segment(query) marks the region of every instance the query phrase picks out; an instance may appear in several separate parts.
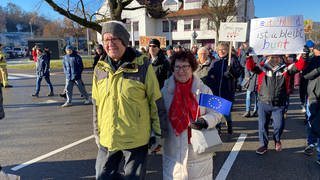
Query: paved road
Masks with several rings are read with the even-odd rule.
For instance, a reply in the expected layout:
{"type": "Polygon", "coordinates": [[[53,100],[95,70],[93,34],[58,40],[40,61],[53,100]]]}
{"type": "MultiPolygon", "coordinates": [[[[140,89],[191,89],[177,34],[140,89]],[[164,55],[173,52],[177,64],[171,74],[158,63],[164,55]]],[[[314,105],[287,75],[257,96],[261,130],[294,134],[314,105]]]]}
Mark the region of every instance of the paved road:
{"type": "MultiPolygon", "coordinates": [[[[35,79],[33,75],[33,71],[9,70],[10,82],[14,87],[9,89],[3,89],[6,118],[0,122],[0,163],[4,166],[4,170],[11,173],[20,175],[23,180],[31,180],[54,179],[62,180],[85,179],[94,179],[94,166],[97,150],[92,135],[92,105],[84,105],[76,87],[75,89],[74,106],[69,108],[61,108],[60,106],[65,101],[57,95],[53,97],[47,97],[48,90],[44,81],[39,98],[30,97],[35,87],[35,79]]],[[[244,94],[239,94],[232,114],[234,119],[235,133],[231,136],[223,133],[222,138],[224,142],[223,148],[214,156],[214,177],[227,177],[222,179],[245,179],[257,179],[261,180],[278,179],[299,180],[303,179],[314,180],[320,180],[320,167],[314,162],[316,157],[306,157],[302,152],[305,145],[305,136],[303,120],[303,114],[300,112],[297,93],[293,95],[285,130],[283,136],[283,141],[284,150],[278,154],[274,151],[273,143],[270,144],[270,150],[265,156],[257,156],[254,150],[258,147],[257,118],[241,118],[244,108],[244,94]],[[243,145],[236,143],[241,133],[245,136],[243,145]],[[232,150],[237,148],[241,151],[232,150]],[[229,157],[230,151],[232,155],[229,157]]],[[[158,180],[162,179],[161,172],[161,155],[150,155],[148,163],[148,174],[146,179],[158,180]]],[[[64,84],[63,72],[55,71],[52,76],[55,94],[59,94],[63,90],[64,84]]],[[[91,81],[92,75],[91,71],[85,71],[83,78],[89,93],[91,90],[91,81]]]]}

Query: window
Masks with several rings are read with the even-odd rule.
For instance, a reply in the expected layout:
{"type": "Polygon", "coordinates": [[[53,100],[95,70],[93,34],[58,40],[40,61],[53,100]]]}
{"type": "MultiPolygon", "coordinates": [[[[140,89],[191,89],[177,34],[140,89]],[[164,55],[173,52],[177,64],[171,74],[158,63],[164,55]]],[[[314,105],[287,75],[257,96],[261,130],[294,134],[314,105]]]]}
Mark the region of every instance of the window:
{"type": "Polygon", "coordinates": [[[137,21],[138,22],[133,22],[133,31],[139,31],[139,22],[137,21]]]}
{"type": "Polygon", "coordinates": [[[197,20],[193,20],[193,30],[200,30],[200,21],[198,18],[197,20]]]}
{"type": "Polygon", "coordinates": [[[213,19],[208,19],[208,30],[215,30],[215,25],[213,19]]]}
{"type": "Polygon", "coordinates": [[[184,31],[190,31],[191,29],[191,20],[184,20],[184,31]]]}
{"type": "Polygon", "coordinates": [[[131,22],[126,22],[126,24],[125,24],[128,31],[129,32],[131,32],[131,22]]]}
{"type": "Polygon", "coordinates": [[[167,21],[162,21],[162,26],[163,32],[169,32],[169,22],[167,21]]]}
{"type": "Polygon", "coordinates": [[[171,21],[171,31],[177,31],[177,21],[171,21]]]}

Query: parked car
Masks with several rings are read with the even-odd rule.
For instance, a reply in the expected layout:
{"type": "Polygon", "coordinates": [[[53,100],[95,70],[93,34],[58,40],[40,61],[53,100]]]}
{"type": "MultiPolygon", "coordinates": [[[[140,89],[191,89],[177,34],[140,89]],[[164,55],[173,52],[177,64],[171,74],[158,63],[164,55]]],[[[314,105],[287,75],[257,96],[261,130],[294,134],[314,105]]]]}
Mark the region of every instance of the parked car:
{"type": "Polygon", "coordinates": [[[9,47],[4,47],[2,51],[5,55],[5,56],[7,59],[11,58],[15,58],[17,56],[15,52],[9,47]]]}
{"type": "Polygon", "coordinates": [[[18,57],[22,57],[26,54],[25,53],[24,49],[20,48],[16,48],[18,47],[14,48],[13,49],[13,50],[16,56],[18,57]]]}

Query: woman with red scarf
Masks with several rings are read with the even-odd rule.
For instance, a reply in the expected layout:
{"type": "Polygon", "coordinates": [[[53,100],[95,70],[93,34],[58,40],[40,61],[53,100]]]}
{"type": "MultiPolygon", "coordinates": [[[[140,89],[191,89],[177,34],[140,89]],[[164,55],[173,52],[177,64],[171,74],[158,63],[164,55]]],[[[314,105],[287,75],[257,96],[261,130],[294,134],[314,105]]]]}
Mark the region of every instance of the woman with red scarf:
{"type": "Polygon", "coordinates": [[[173,74],[170,78],[166,80],[163,88],[162,89],[162,93],[169,118],[166,124],[168,127],[168,136],[164,138],[163,147],[163,179],[166,180],[177,179],[181,180],[194,179],[212,179],[213,175],[213,166],[212,157],[215,152],[199,154],[195,153],[190,143],[191,133],[191,128],[200,130],[205,129],[215,128],[216,124],[220,122],[222,118],[222,115],[210,109],[198,106],[198,102],[200,93],[212,94],[211,90],[196,76],[192,74],[197,68],[198,65],[194,56],[191,52],[180,52],[174,54],[171,58],[171,66],[173,74]]]}

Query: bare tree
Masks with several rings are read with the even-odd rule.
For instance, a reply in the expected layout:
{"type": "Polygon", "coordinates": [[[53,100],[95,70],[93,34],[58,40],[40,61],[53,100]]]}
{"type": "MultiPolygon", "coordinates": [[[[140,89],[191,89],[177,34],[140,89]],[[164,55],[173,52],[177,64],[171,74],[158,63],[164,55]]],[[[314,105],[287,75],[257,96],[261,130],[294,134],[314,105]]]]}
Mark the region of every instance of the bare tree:
{"type": "MultiPolygon", "coordinates": [[[[154,14],[156,16],[162,16],[166,14],[166,11],[163,11],[161,6],[159,9],[159,5],[162,6],[160,1],[152,5],[148,0],[144,0],[141,6],[134,7],[130,8],[127,6],[134,0],[107,0],[110,12],[110,17],[103,14],[100,14],[96,12],[89,13],[88,8],[86,6],[84,0],[73,0],[78,3],[72,3],[68,0],[67,2],[63,1],[64,2],[58,5],[57,0],[45,0],[53,9],[62,15],[79,24],[83,26],[94,30],[101,33],[102,28],[99,23],[108,21],[109,20],[122,20],[121,14],[123,10],[134,10],[142,8],[147,8],[150,15],[154,14]],[[96,16],[100,16],[101,20],[97,22],[96,16]]],[[[141,0],[139,1],[141,4],[141,0]]]]}
{"type": "Polygon", "coordinates": [[[64,27],[63,27],[61,22],[57,20],[57,21],[50,22],[46,24],[45,25],[43,29],[43,37],[48,37],[53,38],[53,37],[55,38],[64,37],[65,33],[64,35],[64,27]]]}
{"type": "Polygon", "coordinates": [[[212,22],[213,20],[214,28],[217,34],[216,35],[216,39],[219,39],[219,34],[220,24],[221,22],[225,22],[232,21],[235,16],[237,16],[237,9],[236,5],[238,1],[239,0],[207,0],[205,5],[206,5],[204,9],[205,9],[207,16],[212,22]]]}
{"type": "Polygon", "coordinates": [[[5,32],[7,30],[6,27],[6,14],[0,5],[0,32],[5,32]]]}
{"type": "Polygon", "coordinates": [[[85,32],[84,27],[73,21],[67,18],[64,18],[64,32],[67,36],[68,35],[75,37],[76,42],[75,43],[78,50],[79,48],[79,37],[81,36],[85,36],[85,32]]]}

